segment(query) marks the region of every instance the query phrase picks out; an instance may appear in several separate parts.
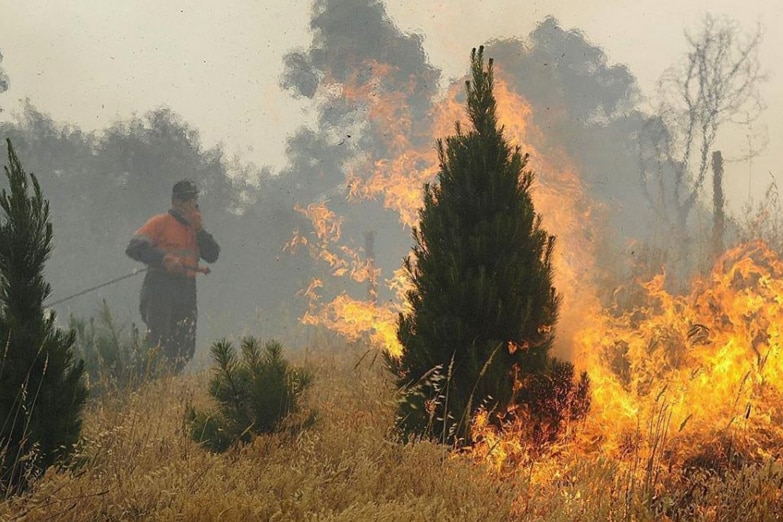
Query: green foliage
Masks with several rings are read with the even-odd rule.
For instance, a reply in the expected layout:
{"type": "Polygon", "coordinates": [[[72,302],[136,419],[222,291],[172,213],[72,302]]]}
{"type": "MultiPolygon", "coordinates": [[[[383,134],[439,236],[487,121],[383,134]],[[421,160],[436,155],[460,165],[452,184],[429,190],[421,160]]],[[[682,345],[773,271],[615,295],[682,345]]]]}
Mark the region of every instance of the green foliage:
{"type": "Polygon", "coordinates": [[[80,435],[82,409],[88,393],[82,381],[84,366],[82,361],[75,362],[72,350],[75,334],[56,328],[54,315],[44,313],[43,303],[51,291],[43,276],[44,266],[51,252],[52,227],[49,217],[49,206],[34,175],[27,176],[8,139],[9,166],[4,167],[10,188],[0,193],[0,272],[0,338],[2,342],[2,353],[0,357],[0,488],[8,493],[22,488],[49,466],[70,454],[80,435]],[[32,183],[32,194],[28,193],[32,183]]]}
{"type": "MultiPolygon", "coordinates": [[[[398,337],[405,350],[400,359],[388,359],[405,394],[397,412],[404,436],[436,436],[444,442],[469,442],[470,419],[479,406],[502,415],[517,401],[519,379],[546,369],[560,300],[552,284],[552,253],[555,239],[541,227],[541,218],[535,211],[530,194],[534,176],[526,169],[527,157],[508,145],[496,121],[492,61],[484,68],[483,47],[471,55],[472,82],[467,82],[467,110],[474,129],[465,134],[457,123],[455,135],[438,144],[440,167],[437,185],[426,185],[419,226],[413,232],[415,243],[411,257],[405,259],[405,268],[413,287],[407,296],[412,311],[398,318],[398,337]]],[[[529,404],[534,407],[533,395],[528,395],[529,404]]]]}
{"type": "Polygon", "coordinates": [[[88,320],[71,315],[69,319],[69,329],[75,332],[75,342],[73,347],[74,357],[84,360],[88,386],[93,395],[113,390],[134,389],[146,380],[162,375],[165,369],[165,360],[160,350],[149,345],[139,331],[135,324],[131,324],[129,333],[123,327],[117,324],[106,302],[104,301],[97,317],[92,317],[88,320]]]}
{"type": "MultiPolygon", "coordinates": [[[[282,354],[283,345],[271,339],[261,348],[259,341],[253,337],[245,337],[241,342],[241,359],[237,357],[234,347],[231,342],[224,340],[214,343],[210,351],[216,364],[209,388],[210,395],[218,402],[217,412],[198,412],[192,407],[188,408],[186,418],[193,439],[215,451],[224,451],[236,442],[249,442],[254,434],[269,433],[280,431],[291,415],[299,410],[299,400],[302,394],[312,383],[312,375],[307,370],[291,367],[282,354]]],[[[306,422],[312,422],[312,416],[306,422]]]]}

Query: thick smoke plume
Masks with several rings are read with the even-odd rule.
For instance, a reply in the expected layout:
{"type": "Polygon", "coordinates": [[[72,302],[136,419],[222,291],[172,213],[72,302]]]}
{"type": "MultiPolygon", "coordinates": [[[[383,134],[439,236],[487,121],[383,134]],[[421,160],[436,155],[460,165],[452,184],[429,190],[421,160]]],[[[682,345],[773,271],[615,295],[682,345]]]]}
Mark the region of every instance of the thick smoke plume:
{"type": "MultiPolygon", "coordinates": [[[[171,185],[181,177],[193,178],[204,187],[202,202],[207,227],[221,243],[223,253],[212,274],[200,282],[200,347],[216,337],[253,333],[298,341],[300,318],[312,311],[302,291],[311,288],[310,298],[324,303],[341,294],[366,301],[369,286],[375,285],[380,303],[396,300],[395,288],[386,286],[411,246],[410,224],[416,217],[409,201],[392,187],[386,167],[404,158],[408,188],[419,194],[422,184],[434,178],[434,164],[411,151],[434,151],[435,139],[453,131],[453,120],[434,133],[433,123],[443,102],[439,89],[440,73],[427,59],[420,35],[402,33],[378,0],[317,0],[313,6],[311,47],[286,54],[281,85],[295,96],[312,98],[319,113],[314,127],[303,127],[287,140],[288,164],[279,174],[228,160],[220,147],[204,149],[197,131],[170,109],[161,108],[90,134],[71,125],[55,123],[43,112],[29,105],[13,121],[0,125],[0,134],[10,137],[29,169],[37,174],[52,204],[56,246],[48,272],[56,299],[128,272],[137,266],[122,254],[128,238],[150,215],[167,210],[171,185]],[[317,215],[326,219],[314,225],[317,215]]],[[[590,196],[604,203],[606,223],[616,223],[619,242],[643,235],[647,218],[637,181],[635,135],[645,117],[636,110],[639,95],[633,76],[624,66],[610,65],[609,58],[580,32],[564,30],[550,17],[540,23],[528,39],[490,41],[486,53],[495,59],[499,77],[531,105],[533,122],[547,139],[532,144],[556,166],[561,159],[575,165],[590,196]]],[[[57,307],[59,316],[93,314],[103,298],[124,318],[135,321],[140,279],[107,288],[57,307]]],[[[584,232],[588,241],[599,241],[598,230],[588,226],[584,232]]],[[[465,42],[466,62],[471,47],[481,42],[465,42]]],[[[542,182],[550,174],[538,172],[542,182]]]]}
{"type": "MultiPolygon", "coordinates": [[[[296,95],[313,98],[320,107],[317,130],[305,129],[289,141],[291,165],[279,178],[287,181],[286,194],[297,194],[300,205],[317,205],[333,214],[332,228],[339,231],[327,237],[317,233],[318,224],[301,243],[309,245],[314,256],[333,264],[340,251],[360,252],[363,232],[374,232],[375,267],[380,269],[379,280],[390,278],[410,246],[410,236],[411,214],[398,200],[387,173],[401,157],[411,157],[402,176],[409,186],[419,187],[435,178],[432,157],[416,156],[423,150],[434,151],[435,139],[453,131],[453,120],[447,127],[433,128],[444,103],[436,85],[440,77],[427,62],[419,36],[402,34],[396,29],[380,3],[356,0],[334,0],[316,3],[312,18],[313,40],[311,49],[288,54],[282,84],[296,95]],[[294,190],[303,184],[309,187],[310,193],[294,190]]],[[[527,144],[554,170],[567,166],[575,168],[586,195],[579,201],[563,201],[565,205],[581,205],[586,216],[580,236],[561,240],[559,249],[577,251],[574,242],[589,243],[598,259],[579,276],[585,279],[630,271],[622,249],[646,234],[650,216],[639,184],[637,135],[647,118],[637,109],[640,98],[634,77],[625,66],[610,64],[608,57],[579,31],[562,29],[554,18],[544,19],[526,40],[512,39],[489,42],[487,54],[495,59],[499,76],[512,92],[530,105],[532,126],[540,130],[527,144]]],[[[330,283],[319,280],[318,293],[334,295],[346,289],[342,282],[330,289],[330,283]]],[[[544,170],[536,173],[542,183],[557,184],[554,173],[544,170]]],[[[364,299],[360,289],[352,288],[354,298],[364,299]]],[[[461,92],[461,83],[448,90],[461,92]]],[[[563,232],[549,226],[555,236],[563,232]]]]}

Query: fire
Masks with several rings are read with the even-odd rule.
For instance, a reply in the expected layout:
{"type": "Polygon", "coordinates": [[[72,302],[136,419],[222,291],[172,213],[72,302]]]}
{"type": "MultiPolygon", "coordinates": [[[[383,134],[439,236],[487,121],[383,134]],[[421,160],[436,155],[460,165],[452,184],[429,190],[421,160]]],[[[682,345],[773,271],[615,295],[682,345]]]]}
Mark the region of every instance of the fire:
{"type": "Polygon", "coordinates": [[[596,256],[594,239],[598,236],[596,229],[601,221],[603,210],[600,205],[591,200],[567,152],[560,146],[553,144],[531,121],[532,109],[525,99],[512,90],[508,83],[502,80],[502,70],[496,69],[496,79],[494,91],[497,102],[499,122],[504,128],[506,138],[530,155],[528,166],[537,176],[533,196],[536,211],[542,215],[544,228],[556,236],[558,244],[554,254],[555,285],[563,298],[561,307],[556,350],[558,355],[567,358],[572,350],[574,332],[581,327],[588,312],[599,309],[596,289],[589,283],[596,271],[594,263],[596,256]]]}
{"type": "MultiPolygon", "coordinates": [[[[397,72],[389,65],[370,62],[359,68],[344,84],[328,89],[343,97],[347,104],[359,107],[365,112],[370,130],[384,139],[385,156],[357,161],[346,175],[347,197],[349,201],[380,200],[386,209],[395,210],[403,227],[412,227],[417,224],[424,183],[434,181],[439,168],[435,141],[454,133],[455,122],[468,123],[463,100],[464,86],[455,84],[446,94],[442,101],[433,108],[425,126],[411,117],[406,101],[414,84],[401,87],[389,78],[397,72]],[[360,78],[367,71],[372,71],[372,79],[360,78]]],[[[500,120],[507,138],[530,156],[529,168],[539,175],[534,196],[537,210],[544,216],[544,227],[556,232],[561,246],[555,253],[558,289],[564,296],[561,314],[563,324],[579,325],[585,309],[596,306],[595,293],[586,283],[585,274],[592,272],[593,244],[589,239],[592,232],[587,224],[595,222],[600,211],[590,202],[574,168],[563,150],[552,147],[530,121],[532,108],[501,79],[497,79],[495,88],[500,120]]],[[[324,206],[311,206],[301,210],[312,220],[318,245],[310,245],[312,256],[327,262],[336,276],[348,273],[358,282],[357,274],[362,274],[360,253],[342,246],[334,249],[339,240],[340,223],[324,206]]],[[[329,305],[321,305],[313,301],[306,319],[309,324],[319,323],[346,334],[349,325],[366,328],[365,333],[382,328],[343,314],[341,326],[336,314],[357,312],[358,306],[344,307],[346,295],[329,305]]],[[[365,303],[364,307],[375,308],[374,315],[377,319],[387,318],[392,322],[381,329],[392,332],[396,326],[396,316],[405,299],[399,299],[399,303],[388,303],[383,311],[372,303],[365,303]]],[[[399,296],[404,296],[406,284],[401,271],[387,281],[387,286],[399,296]]],[[[378,347],[394,353],[398,348],[395,336],[386,336],[378,347]]],[[[563,340],[560,351],[567,354],[572,344],[571,331],[563,330],[559,338],[563,340]]],[[[291,245],[307,243],[305,239],[295,238],[291,245]]],[[[361,332],[353,332],[347,336],[354,339],[361,332]]],[[[382,338],[370,334],[377,342],[382,338]]]]}
{"type": "MultiPolygon", "coordinates": [[[[402,347],[396,337],[396,312],[390,308],[379,307],[369,302],[357,300],[343,293],[324,306],[317,306],[317,299],[311,300],[309,309],[302,319],[303,324],[320,325],[338,333],[349,341],[356,341],[368,337],[372,345],[385,347],[390,355],[399,356],[402,352],[402,347]]],[[[315,289],[312,283],[310,288],[315,289]]]]}
{"type": "Polygon", "coordinates": [[[663,289],[664,276],[660,275],[644,285],[645,305],[616,317],[606,312],[593,317],[594,324],[579,333],[578,353],[593,382],[593,409],[584,435],[604,438],[604,450],[621,455],[623,442],[658,416],[664,415],[670,430],[670,459],[684,458],[698,443],[729,436],[742,441],[754,455],[770,456],[770,440],[783,441],[781,422],[783,391],[780,326],[783,322],[783,262],[763,243],[755,242],[729,250],[718,260],[709,276],[697,282],[689,296],[672,296],[663,289]]]}
{"type": "MultiPolygon", "coordinates": [[[[301,246],[308,247],[310,255],[314,258],[325,262],[331,269],[331,276],[340,278],[347,275],[356,282],[375,281],[378,275],[378,270],[370,260],[362,258],[361,254],[355,250],[344,245],[339,246],[335,252],[333,246],[341,237],[342,219],[326,207],[326,202],[309,204],[305,209],[297,204],[294,209],[309,218],[315,232],[317,241],[312,242],[297,230],[290,241],[284,247],[284,251],[293,253],[301,246]]],[[[310,289],[304,294],[310,296],[314,295],[310,289]]]]}
{"type": "MultiPolygon", "coordinates": [[[[740,458],[746,461],[779,457],[783,434],[783,362],[781,328],[783,316],[783,261],[763,243],[757,241],[730,249],[715,264],[710,274],[696,282],[690,295],[674,296],[664,290],[665,274],[640,284],[642,302],[637,308],[620,314],[605,309],[588,317],[589,324],[575,335],[577,363],[589,372],[592,383],[592,407],[586,419],[568,429],[549,449],[550,460],[537,461],[532,478],[538,483],[552,481],[563,464],[586,456],[608,458],[625,466],[629,473],[639,476],[657,468],[678,469],[696,464],[714,459],[740,458]]],[[[522,423],[510,424],[502,433],[491,427],[480,413],[472,424],[478,443],[470,452],[474,458],[487,462],[501,472],[532,465],[541,450],[527,444],[522,423]]]]}
{"type": "MultiPolygon", "coordinates": [[[[613,459],[646,459],[648,463],[678,465],[696,454],[702,444],[733,440],[754,457],[772,456],[783,439],[783,363],[780,356],[783,319],[783,263],[763,243],[753,243],[730,250],[716,264],[711,274],[696,283],[690,296],[675,296],[664,291],[664,273],[640,285],[641,305],[632,311],[603,310],[596,290],[590,283],[595,272],[596,242],[604,210],[591,200],[569,155],[533,125],[531,106],[502,79],[502,71],[496,69],[495,93],[499,119],[507,139],[531,155],[528,167],[538,175],[532,198],[547,230],[557,236],[555,285],[564,298],[558,328],[559,356],[570,356],[579,370],[587,370],[592,383],[592,408],[586,419],[567,429],[553,452],[560,455],[596,454],[613,459]]],[[[335,91],[366,110],[369,128],[385,139],[384,155],[357,161],[346,175],[346,197],[349,201],[374,199],[398,213],[402,227],[416,226],[424,182],[433,182],[438,169],[435,140],[454,133],[454,121],[467,122],[459,85],[451,89],[433,110],[425,128],[407,112],[405,90],[387,88],[392,69],[374,64],[372,82],[352,78],[335,91]]],[[[397,299],[383,304],[355,299],[343,293],[327,304],[319,301],[320,280],[309,289],[310,307],[303,320],[309,324],[322,324],[352,340],[365,339],[394,355],[401,352],[396,336],[396,317],[405,305],[407,284],[400,269],[384,282],[397,299]]],[[[296,237],[290,245],[307,244],[312,254],[328,263],[334,276],[352,277],[355,281],[380,281],[381,274],[366,255],[339,245],[341,220],[320,203],[300,210],[311,219],[317,236],[312,242],[296,237]]],[[[501,469],[533,459],[516,426],[497,434],[480,414],[474,420],[475,456],[501,469]]],[[[553,480],[556,470],[537,464],[537,480],[553,480]]]]}
{"type": "MultiPolygon", "coordinates": [[[[437,155],[434,145],[436,137],[443,136],[453,131],[454,121],[460,117],[464,120],[464,108],[456,100],[456,91],[452,90],[442,104],[438,105],[433,112],[431,125],[422,130],[415,124],[407,109],[405,89],[400,90],[397,85],[391,92],[378,88],[386,81],[371,82],[369,92],[367,86],[360,89],[346,87],[345,92],[352,103],[366,103],[368,118],[386,139],[387,156],[375,159],[361,167],[371,174],[362,176],[351,173],[348,177],[349,199],[356,200],[382,198],[384,207],[399,213],[401,225],[412,228],[418,221],[418,210],[421,206],[423,184],[434,180],[437,172],[437,155]]],[[[388,68],[375,68],[388,74],[392,71],[388,68]]]]}

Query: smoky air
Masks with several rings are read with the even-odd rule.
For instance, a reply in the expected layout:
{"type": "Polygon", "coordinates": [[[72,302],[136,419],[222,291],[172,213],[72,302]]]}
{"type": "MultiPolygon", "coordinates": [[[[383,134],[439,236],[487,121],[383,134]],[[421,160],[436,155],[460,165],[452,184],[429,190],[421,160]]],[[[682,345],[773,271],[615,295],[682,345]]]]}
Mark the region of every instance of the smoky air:
{"type": "MultiPolygon", "coordinates": [[[[167,210],[172,183],[187,177],[202,186],[201,205],[206,227],[222,245],[221,257],[211,274],[199,278],[199,353],[204,358],[207,345],[212,339],[253,334],[279,338],[295,346],[305,343],[307,325],[327,325],[351,338],[372,337],[378,344],[394,343],[393,325],[401,304],[399,270],[412,245],[424,183],[434,183],[438,170],[436,141],[454,133],[458,120],[464,126],[464,77],[445,82],[423,49],[423,36],[399,30],[380,2],[365,0],[328,0],[315,3],[310,21],[311,45],[285,53],[279,84],[294,97],[311,99],[317,113],[313,125],[301,127],[286,139],[287,165],[278,171],[229,157],[222,147],[204,148],[199,130],[168,106],[158,107],[90,133],[73,124],[53,121],[44,108],[26,103],[19,114],[0,125],[0,135],[10,138],[28,170],[36,174],[51,204],[55,245],[46,273],[57,299],[131,272],[137,266],[123,254],[129,237],[149,216],[167,210]],[[341,315],[349,304],[367,306],[372,318],[363,331],[341,331],[341,315]]],[[[680,187],[671,181],[683,162],[654,148],[670,130],[654,111],[645,110],[633,70],[615,62],[581,30],[564,28],[554,17],[545,17],[529,35],[483,42],[496,67],[499,113],[508,139],[528,155],[537,180],[533,198],[549,232],[557,237],[557,287],[567,293],[561,320],[563,352],[570,350],[568,331],[578,326],[584,302],[608,299],[619,281],[634,271],[647,243],[666,256],[643,267],[649,274],[667,267],[674,292],[699,268],[696,239],[710,203],[699,201],[686,211],[684,199],[695,186],[687,178],[680,187]]],[[[104,301],[123,325],[138,322],[139,277],[105,287],[54,307],[59,317],[95,315],[104,301]]],[[[10,81],[0,68],[0,93],[10,81]]],[[[473,41],[454,51],[469,56],[473,41]]],[[[738,234],[728,225],[726,234],[738,234]]]]}

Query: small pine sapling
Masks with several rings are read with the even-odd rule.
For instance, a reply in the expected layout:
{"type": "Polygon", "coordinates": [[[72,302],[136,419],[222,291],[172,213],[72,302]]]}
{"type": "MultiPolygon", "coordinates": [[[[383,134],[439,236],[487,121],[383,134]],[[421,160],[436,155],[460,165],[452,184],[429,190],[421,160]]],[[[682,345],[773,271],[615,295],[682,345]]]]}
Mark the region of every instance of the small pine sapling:
{"type": "MultiPolygon", "coordinates": [[[[211,450],[224,451],[237,442],[249,442],[254,435],[281,431],[294,413],[299,412],[301,395],[312,384],[312,374],[305,369],[292,367],[282,354],[283,346],[278,341],[270,340],[262,348],[258,340],[253,337],[245,337],[240,343],[241,358],[237,356],[235,348],[231,342],[222,340],[212,344],[211,353],[215,363],[214,372],[209,385],[209,393],[217,403],[217,411],[197,412],[193,407],[189,407],[186,416],[192,438],[211,450]]],[[[314,420],[312,413],[307,420],[292,427],[299,430],[314,420]]]]}

